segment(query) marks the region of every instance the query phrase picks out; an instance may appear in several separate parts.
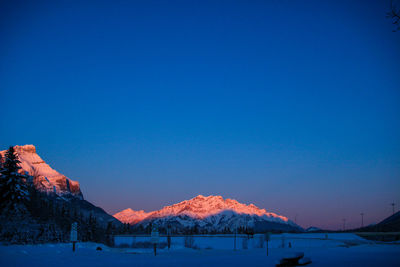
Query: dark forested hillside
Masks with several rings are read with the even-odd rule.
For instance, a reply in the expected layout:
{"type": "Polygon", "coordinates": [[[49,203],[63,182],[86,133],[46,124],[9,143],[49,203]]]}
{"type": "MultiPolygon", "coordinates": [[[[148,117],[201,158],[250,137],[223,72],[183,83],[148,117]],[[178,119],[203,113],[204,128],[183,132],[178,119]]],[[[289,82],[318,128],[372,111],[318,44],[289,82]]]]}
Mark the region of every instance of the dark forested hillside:
{"type": "Polygon", "coordinates": [[[107,213],[102,209],[93,205],[78,195],[70,194],[59,195],[54,192],[43,191],[36,187],[31,176],[20,167],[20,161],[14,147],[10,147],[0,160],[0,241],[6,243],[30,243],[53,242],[69,242],[71,225],[74,221],[78,223],[78,240],[83,241],[91,241],[107,243],[111,242],[110,235],[123,229],[122,223],[107,213]]]}

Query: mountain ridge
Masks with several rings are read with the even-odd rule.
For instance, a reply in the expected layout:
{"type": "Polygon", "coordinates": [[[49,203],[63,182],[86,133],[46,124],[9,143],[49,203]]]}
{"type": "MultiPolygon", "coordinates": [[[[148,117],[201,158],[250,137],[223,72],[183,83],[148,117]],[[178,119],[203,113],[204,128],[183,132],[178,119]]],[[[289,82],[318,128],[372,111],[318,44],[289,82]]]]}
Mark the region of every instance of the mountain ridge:
{"type": "Polygon", "coordinates": [[[139,226],[146,227],[151,223],[156,223],[162,226],[169,224],[173,225],[178,228],[196,227],[210,231],[219,231],[227,227],[233,229],[243,226],[257,228],[263,228],[267,229],[269,224],[270,228],[295,229],[303,229],[291,221],[286,217],[259,208],[253,204],[246,205],[229,198],[224,199],[222,196],[216,196],[212,195],[208,196],[199,195],[191,199],[182,201],[172,205],[166,206],[159,210],[148,212],[142,210],[136,211],[129,208],[115,214],[113,216],[122,222],[139,226]]]}

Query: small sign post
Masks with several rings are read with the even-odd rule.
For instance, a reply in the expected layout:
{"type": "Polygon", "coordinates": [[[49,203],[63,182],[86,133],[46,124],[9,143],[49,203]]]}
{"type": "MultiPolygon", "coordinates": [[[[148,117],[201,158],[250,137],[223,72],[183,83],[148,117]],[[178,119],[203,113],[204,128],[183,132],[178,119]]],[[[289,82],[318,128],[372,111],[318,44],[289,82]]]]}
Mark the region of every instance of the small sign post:
{"type": "Polygon", "coordinates": [[[151,235],[151,242],[153,243],[154,251],[154,255],[156,256],[157,243],[159,242],[159,236],[158,227],[155,225],[153,225],[151,235]]]}
{"type": "Polygon", "coordinates": [[[267,253],[267,257],[269,254],[269,248],[268,244],[270,239],[270,233],[266,233],[265,236],[266,243],[267,253]]]}
{"type": "Polygon", "coordinates": [[[77,226],[78,226],[77,222],[73,222],[75,223],[72,223],[71,228],[70,237],[70,241],[71,241],[73,245],[72,250],[73,248],[73,252],[75,252],[75,245],[77,241],[77,226]]]}
{"type": "Polygon", "coordinates": [[[237,231],[237,227],[234,232],[234,249],[236,252],[236,241],[237,231]]]}

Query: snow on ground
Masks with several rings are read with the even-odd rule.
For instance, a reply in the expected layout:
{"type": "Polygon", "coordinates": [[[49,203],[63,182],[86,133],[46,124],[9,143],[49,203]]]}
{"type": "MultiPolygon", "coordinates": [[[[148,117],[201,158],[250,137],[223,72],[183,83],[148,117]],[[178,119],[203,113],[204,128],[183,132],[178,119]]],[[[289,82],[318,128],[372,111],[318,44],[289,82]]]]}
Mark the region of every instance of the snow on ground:
{"type": "MultiPolygon", "coordinates": [[[[330,233],[326,234],[322,233],[310,233],[308,234],[274,234],[270,236],[269,247],[272,248],[288,247],[289,245],[294,248],[323,247],[330,247],[345,246],[359,244],[368,244],[372,242],[350,233],[330,233]]],[[[201,249],[225,249],[227,250],[234,249],[235,245],[234,235],[230,234],[231,235],[193,235],[194,247],[201,249]]],[[[265,246],[264,238],[264,234],[255,234],[253,238],[248,239],[247,235],[241,234],[236,236],[236,248],[239,250],[246,248],[250,249],[261,248],[265,246]]],[[[150,242],[150,236],[122,236],[116,236],[114,240],[116,246],[130,246],[138,242],[150,242]]],[[[173,249],[180,249],[184,248],[185,238],[181,236],[173,236],[171,239],[173,249]]],[[[160,242],[166,243],[166,237],[161,237],[160,242]]]]}
{"type": "MultiPolygon", "coordinates": [[[[347,237],[340,234],[328,234],[328,240],[323,239],[325,235],[314,234],[303,236],[286,234],[284,239],[286,243],[286,248],[279,248],[283,235],[274,235],[270,243],[269,256],[266,255],[266,248],[256,248],[242,249],[235,251],[231,249],[220,249],[212,248],[213,246],[220,247],[220,238],[211,237],[208,241],[210,249],[191,249],[180,246],[173,246],[171,250],[165,249],[158,250],[158,255],[154,257],[152,249],[110,248],[101,244],[89,243],[78,243],[76,252],[72,253],[71,244],[20,245],[0,246],[0,266],[97,266],[202,266],[274,266],[275,261],[281,258],[285,253],[299,251],[304,252],[306,257],[310,257],[313,262],[310,266],[400,266],[400,244],[376,244],[349,233],[347,237]],[[101,246],[103,251],[96,251],[96,246],[101,246]],[[288,242],[292,243],[292,248],[287,247],[288,242]]],[[[206,241],[203,237],[202,242],[206,241]]]]}

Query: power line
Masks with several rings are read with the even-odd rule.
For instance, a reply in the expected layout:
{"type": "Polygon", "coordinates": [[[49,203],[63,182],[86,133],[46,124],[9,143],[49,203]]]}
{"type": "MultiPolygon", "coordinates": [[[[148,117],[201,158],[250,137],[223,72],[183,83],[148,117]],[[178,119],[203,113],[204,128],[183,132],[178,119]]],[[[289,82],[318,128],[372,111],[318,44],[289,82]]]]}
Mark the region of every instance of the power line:
{"type": "Polygon", "coordinates": [[[394,216],[395,210],[395,203],[394,202],[390,204],[392,207],[392,211],[394,216]]]}
{"type": "Polygon", "coordinates": [[[360,213],[361,217],[361,227],[363,227],[363,219],[364,213],[360,213]]]}

